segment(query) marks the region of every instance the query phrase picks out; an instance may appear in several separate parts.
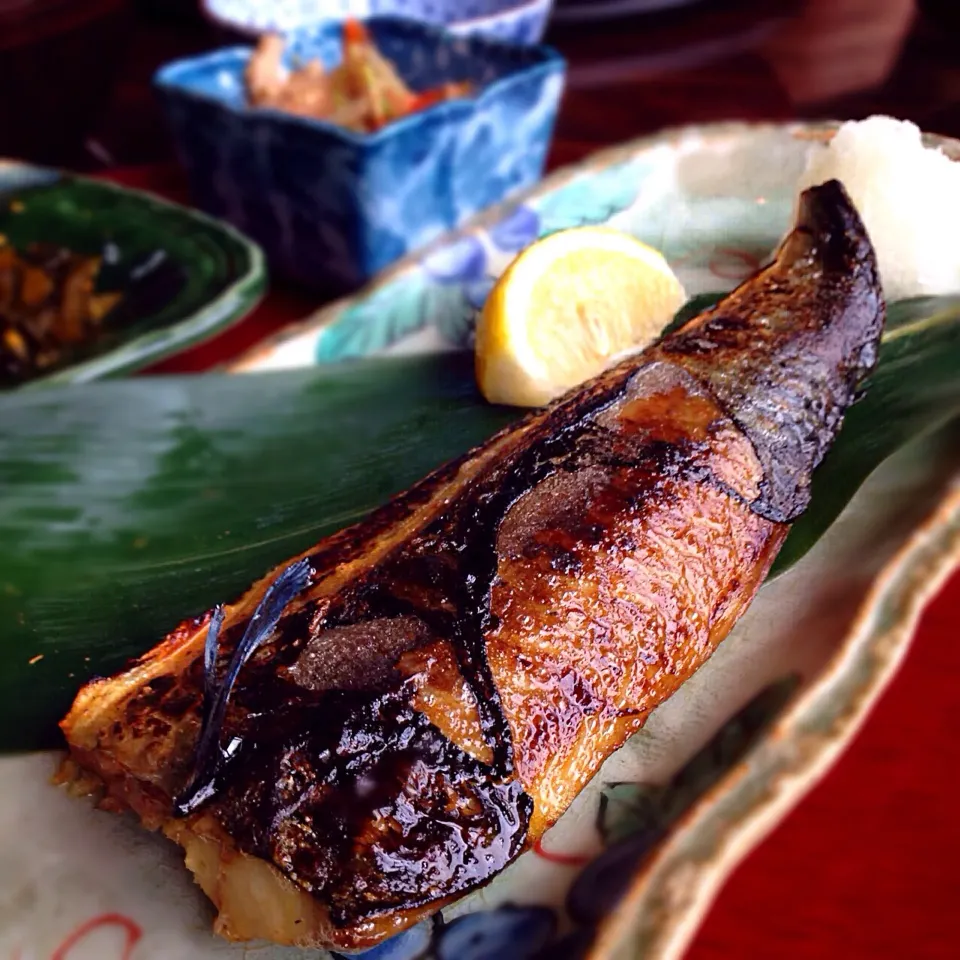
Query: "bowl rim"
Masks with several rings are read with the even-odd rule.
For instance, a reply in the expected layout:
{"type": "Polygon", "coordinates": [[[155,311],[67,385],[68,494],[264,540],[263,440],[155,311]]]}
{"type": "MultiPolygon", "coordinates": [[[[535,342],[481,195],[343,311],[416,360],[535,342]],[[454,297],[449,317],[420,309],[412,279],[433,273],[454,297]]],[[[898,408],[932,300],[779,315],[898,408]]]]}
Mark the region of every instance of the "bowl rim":
{"type": "MultiPolygon", "coordinates": [[[[494,23],[501,19],[512,16],[524,11],[537,9],[543,7],[548,17],[552,9],[555,0],[510,0],[509,6],[504,7],[501,11],[461,20],[450,21],[446,27],[459,34],[480,29],[484,26],[494,23]]],[[[209,0],[203,0],[205,5],[209,0]]]]}
{"type": "Polygon", "coordinates": [[[31,378],[10,388],[17,391],[93,381],[135,372],[175,355],[219,333],[249,314],[262,297],[268,281],[265,254],[256,242],[228,223],[193,208],[171,201],[145,190],[130,187],[108,180],[0,156],[0,172],[15,170],[30,171],[50,178],[28,186],[54,187],[71,182],[91,183],[106,193],[122,194],[133,198],[149,216],[152,208],[160,207],[190,221],[198,221],[234,242],[247,259],[243,269],[217,294],[189,313],[174,319],[160,328],[133,335],[103,352],[63,366],[47,374],[31,378]],[[148,349],[152,342],[157,349],[148,349]]]}
{"type": "MultiPolygon", "coordinates": [[[[400,17],[378,16],[361,19],[362,23],[399,31],[448,46],[467,44],[481,49],[469,53],[474,57],[487,53],[510,58],[527,59],[506,74],[481,87],[475,96],[443,101],[400,118],[370,133],[360,133],[340,126],[327,120],[305,117],[273,108],[255,108],[246,104],[236,105],[217,95],[200,91],[182,79],[182,75],[198,68],[247,62],[253,50],[252,46],[242,44],[223,47],[193,56],[174,60],[162,65],[153,75],[153,86],[164,93],[214,106],[237,117],[268,119],[285,126],[311,131],[322,131],[358,148],[373,148],[424,123],[441,119],[455,120],[473,114],[483,102],[495,98],[518,82],[566,72],[566,60],[556,49],[546,44],[517,44],[491,37],[459,34],[440,26],[400,17]]],[[[324,21],[283,32],[285,38],[299,38],[305,35],[323,36],[341,32],[341,21],[324,21]]]]}
{"type": "MultiPolygon", "coordinates": [[[[486,14],[466,19],[458,19],[440,23],[436,21],[416,20],[422,23],[443,26],[458,33],[476,30],[523,10],[544,6],[549,12],[554,4],[554,0],[509,0],[509,5],[499,12],[486,14]]],[[[248,22],[232,19],[222,11],[215,9],[215,0],[199,0],[200,13],[211,23],[224,29],[243,34],[254,40],[264,33],[276,29],[269,27],[257,27],[248,22]]],[[[323,14],[318,13],[313,21],[301,23],[289,30],[294,30],[326,23],[341,23],[351,15],[341,12],[332,11],[323,14]]],[[[360,17],[366,21],[373,17],[360,17]]]]}

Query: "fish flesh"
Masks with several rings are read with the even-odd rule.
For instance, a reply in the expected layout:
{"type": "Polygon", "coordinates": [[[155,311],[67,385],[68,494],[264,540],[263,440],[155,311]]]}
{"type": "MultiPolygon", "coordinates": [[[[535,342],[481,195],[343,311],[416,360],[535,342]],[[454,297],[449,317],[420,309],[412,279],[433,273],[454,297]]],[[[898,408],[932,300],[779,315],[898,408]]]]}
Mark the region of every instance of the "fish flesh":
{"type": "Polygon", "coordinates": [[[873,248],[843,186],[833,180],[802,194],[796,223],[772,263],[698,317],[434,473],[369,516],[266,575],[238,600],[185,623],[123,673],[85,685],[61,725],[70,748],[61,776],[76,793],[93,793],[102,808],[130,811],[183,846],[187,865],[218,910],[215,930],[229,939],[352,949],[371,947],[493,878],[553,825],[604,762],[711,654],[752,601],[790,527],[809,502],[811,476],[838,433],[846,410],[875,362],[885,311],[873,248]]]}

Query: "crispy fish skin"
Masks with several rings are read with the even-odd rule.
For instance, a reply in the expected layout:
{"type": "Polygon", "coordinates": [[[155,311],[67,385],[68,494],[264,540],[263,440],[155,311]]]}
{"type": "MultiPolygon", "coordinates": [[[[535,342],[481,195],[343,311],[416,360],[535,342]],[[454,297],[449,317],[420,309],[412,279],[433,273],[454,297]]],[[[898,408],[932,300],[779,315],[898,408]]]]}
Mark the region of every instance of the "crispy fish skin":
{"type": "MultiPolygon", "coordinates": [[[[185,624],[123,674],[84,686],[62,726],[71,750],[64,779],[96,780],[107,808],[130,808],[185,847],[187,864],[219,910],[216,930],[227,937],[352,949],[371,946],[490,879],[554,823],[607,757],[706,660],[750,603],[795,517],[808,503],[810,475],[830,446],[858,384],[874,365],[884,313],[874,254],[859,218],[838,182],[805,193],[796,227],[770,266],[678,331],[431,475],[364,521],[306,552],[314,575],[240,673],[219,737],[227,757],[204,803],[174,807],[191,782],[203,709],[204,647],[210,616],[185,624]]],[[[225,611],[220,647],[227,658],[283,565],[225,611]]]]}

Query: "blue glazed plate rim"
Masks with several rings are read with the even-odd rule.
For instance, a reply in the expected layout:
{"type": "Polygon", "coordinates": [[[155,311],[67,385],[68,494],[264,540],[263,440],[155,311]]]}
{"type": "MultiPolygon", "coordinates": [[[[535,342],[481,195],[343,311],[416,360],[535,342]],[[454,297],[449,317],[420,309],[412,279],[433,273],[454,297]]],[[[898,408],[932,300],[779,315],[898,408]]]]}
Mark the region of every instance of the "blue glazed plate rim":
{"type": "MultiPolygon", "coordinates": [[[[401,29],[423,39],[435,39],[446,45],[467,44],[501,54],[530,59],[530,63],[520,64],[508,74],[484,85],[476,96],[445,101],[396,120],[371,133],[358,133],[328,121],[299,116],[271,108],[255,108],[231,103],[223,98],[197,90],[181,79],[181,74],[198,68],[249,60],[253,47],[246,45],[235,45],[195,56],[172,61],[160,67],[153,76],[153,85],[163,92],[217,107],[223,111],[240,117],[267,118],[283,126],[326,132],[356,147],[374,147],[420,124],[440,119],[454,119],[474,113],[483,103],[498,96],[517,82],[566,72],[566,61],[558,51],[546,44],[523,45],[477,35],[460,35],[441,26],[427,24],[405,18],[380,16],[361,19],[363,23],[401,29]]],[[[284,33],[289,38],[306,33],[320,35],[337,33],[342,29],[339,20],[298,28],[284,33]]]]}
{"type": "Polygon", "coordinates": [[[8,186],[10,191],[39,186],[52,186],[70,181],[84,181],[96,184],[102,191],[126,195],[143,205],[145,216],[151,216],[151,208],[161,207],[185,221],[200,221],[215,235],[228,236],[246,256],[245,270],[238,271],[234,279],[201,307],[158,329],[132,336],[113,348],[102,353],[67,365],[49,374],[33,378],[12,388],[16,390],[42,389],[49,386],[81,383],[134,372],[176,355],[239,322],[253,309],[260,300],[266,287],[267,275],[264,255],[260,247],[248,237],[228,224],[194,209],[167,200],[152,193],[112,182],[7,158],[0,157],[0,193],[8,186]]]}

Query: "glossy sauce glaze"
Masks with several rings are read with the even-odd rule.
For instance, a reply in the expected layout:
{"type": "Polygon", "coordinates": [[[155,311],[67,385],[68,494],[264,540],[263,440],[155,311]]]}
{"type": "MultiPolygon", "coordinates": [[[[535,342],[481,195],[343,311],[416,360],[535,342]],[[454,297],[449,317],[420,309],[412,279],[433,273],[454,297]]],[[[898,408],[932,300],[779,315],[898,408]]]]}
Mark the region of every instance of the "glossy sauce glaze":
{"type": "Polygon", "coordinates": [[[267,577],[224,616],[218,662],[203,669],[205,627],[171,637],[126,675],[86,687],[63,725],[79,762],[103,777],[109,793],[147,818],[165,816],[170,835],[210,833],[228,867],[227,847],[271,864],[295,889],[308,892],[325,918],[309,937],[268,933],[275,940],[357,946],[371,944],[493,877],[556,820],[602,763],[709,656],[750,602],[806,497],[811,473],[828,447],[860,380],[872,366],[884,314],[871,247],[841,187],[829,184],[806,193],[798,226],[774,264],[710,311],[541,412],[534,413],[355,526],[304,555],[313,573],[243,668],[215,733],[221,761],[200,805],[194,804],[198,732],[209,712],[209,677],[222,675],[272,585],[289,576],[290,566],[267,577]],[[171,820],[174,799],[185,816],[171,820]]]}

